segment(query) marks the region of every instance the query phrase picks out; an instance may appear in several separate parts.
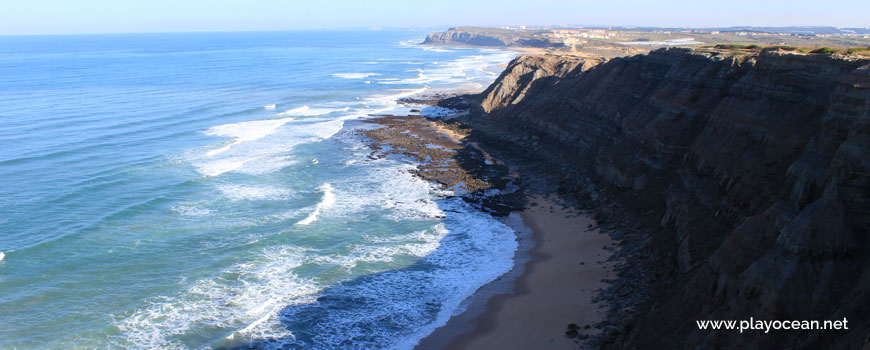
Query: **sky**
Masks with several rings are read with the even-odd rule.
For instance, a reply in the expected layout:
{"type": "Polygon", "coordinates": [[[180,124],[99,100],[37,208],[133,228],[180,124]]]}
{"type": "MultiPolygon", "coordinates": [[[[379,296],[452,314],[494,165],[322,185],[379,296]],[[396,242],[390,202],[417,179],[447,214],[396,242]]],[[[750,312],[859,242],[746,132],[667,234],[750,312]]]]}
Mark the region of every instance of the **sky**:
{"type": "Polygon", "coordinates": [[[870,0],[790,0],[729,0],[707,1],[664,0],[654,1],[628,0],[521,0],[311,0],[307,1],[283,0],[0,0],[0,35],[222,31],[337,29],[380,27],[492,26],[521,25],[597,25],[612,26],[623,25],[669,27],[778,26],[811,26],[870,27],[870,0]]]}

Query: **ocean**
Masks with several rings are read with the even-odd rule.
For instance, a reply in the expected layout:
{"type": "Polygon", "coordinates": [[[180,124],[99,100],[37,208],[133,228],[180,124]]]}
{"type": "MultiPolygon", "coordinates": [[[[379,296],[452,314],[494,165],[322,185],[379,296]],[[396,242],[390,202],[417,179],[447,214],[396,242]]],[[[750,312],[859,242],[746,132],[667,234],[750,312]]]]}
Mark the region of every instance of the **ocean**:
{"type": "Polygon", "coordinates": [[[516,244],[514,230],[448,192],[410,175],[414,160],[398,156],[372,158],[368,140],[353,131],[373,126],[359,121],[373,114],[407,114],[411,107],[396,103],[398,98],[431,91],[484,89],[497,75],[497,67],[516,55],[508,51],[417,46],[427,33],[411,31],[302,31],[296,32],[140,34],[0,37],[0,349],[210,349],[408,349],[462,308],[460,303],[478,288],[512,268],[516,244]]]}

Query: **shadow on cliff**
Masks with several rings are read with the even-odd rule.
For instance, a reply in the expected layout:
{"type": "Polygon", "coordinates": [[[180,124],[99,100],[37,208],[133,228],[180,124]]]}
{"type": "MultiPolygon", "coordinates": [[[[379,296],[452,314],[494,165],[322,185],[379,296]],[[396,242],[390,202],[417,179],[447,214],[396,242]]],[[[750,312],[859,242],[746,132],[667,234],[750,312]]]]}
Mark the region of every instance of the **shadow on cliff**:
{"type": "Polygon", "coordinates": [[[620,290],[617,294],[649,293],[649,301],[626,309],[605,333],[603,347],[622,348],[857,348],[866,344],[870,321],[865,316],[870,308],[870,239],[866,238],[870,228],[870,145],[870,61],[817,55],[797,55],[774,50],[738,54],[670,48],[639,56],[614,59],[591,69],[553,76],[552,62],[533,57],[518,57],[483,95],[445,101],[446,106],[481,105],[462,122],[473,129],[472,137],[483,140],[490,148],[518,159],[518,172],[530,179],[548,179],[531,185],[556,190],[580,204],[595,203],[600,211],[629,212],[648,232],[630,263],[645,267],[623,278],[632,284],[651,287],[620,290]],[[854,329],[848,332],[808,332],[736,333],[699,331],[694,319],[770,320],[833,320],[847,317],[854,329]]]}
{"type": "MultiPolygon", "coordinates": [[[[443,106],[473,109],[461,122],[472,129],[471,137],[498,158],[509,159],[532,193],[559,192],[579,205],[599,205],[598,215],[631,214],[649,234],[625,241],[635,249],[613,290],[623,299],[647,292],[649,297],[636,304],[616,305],[616,317],[602,335],[601,348],[860,348],[868,343],[870,291],[870,145],[870,61],[766,51],[742,55],[671,48],[646,55],[614,59],[590,69],[557,70],[558,62],[532,57],[518,57],[483,95],[458,97],[444,102],[443,106]],[[715,319],[747,320],[751,318],[769,320],[849,320],[850,331],[709,332],[699,330],[694,320],[715,319]]],[[[318,303],[284,308],[288,330],[316,322],[335,332],[352,331],[347,347],[364,348],[375,336],[359,325],[337,324],[330,317],[350,305],[377,308],[381,300],[394,300],[373,292],[347,295],[348,288],[362,290],[388,279],[394,273],[410,273],[427,268],[424,260],[407,268],[364,276],[324,291],[318,303]]],[[[408,310],[437,307],[424,298],[433,291],[410,290],[400,283],[392,287],[415,302],[408,310]]],[[[397,326],[412,324],[409,319],[379,319],[374,314],[369,320],[397,326]]],[[[242,348],[262,348],[273,340],[261,339],[242,348]]],[[[314,341],[319,334],[297,334],[299,340],[314,341]]]]}

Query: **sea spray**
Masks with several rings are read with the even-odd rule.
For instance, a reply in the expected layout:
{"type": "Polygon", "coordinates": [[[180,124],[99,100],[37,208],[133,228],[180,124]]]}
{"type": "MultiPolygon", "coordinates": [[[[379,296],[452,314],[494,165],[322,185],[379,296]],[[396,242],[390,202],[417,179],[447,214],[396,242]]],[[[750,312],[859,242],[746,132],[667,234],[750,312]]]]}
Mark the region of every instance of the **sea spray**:
{"type": "Polygon", "coordinates": [[[380,31],[353,33],[349,42],[346,33],[202,33],[102,36],[0,40],[4,62],[10,63],[0,79],[0,88],[10,94],[3,107],[12,112],[0,132],[8,141],[0,150],[0,190],[3,194],[2,281],[0,348],[169,348],[173,349],[228,348],[255,343],[267,348],[343,347],[356,341],[377,348],[406,347],[446,320],[457,301],[510,266],[512,234],[499,223],[409,173],[417,165],[407,159],[371,159],[367,142],[353,133],[360,119],[375,114],[408,113],[396,100],[430,90],[462,88],[469,84],[488,84],[494,75],[479,68],[507,62],[500,52],[470,49],[437,52],[398,43],[426,33],[380,31]],[[34,321],[35,316],[47,310],[64,325],[34,321]],[[364,77],[345,75],[356,72],[377,74],[364,77]]]}

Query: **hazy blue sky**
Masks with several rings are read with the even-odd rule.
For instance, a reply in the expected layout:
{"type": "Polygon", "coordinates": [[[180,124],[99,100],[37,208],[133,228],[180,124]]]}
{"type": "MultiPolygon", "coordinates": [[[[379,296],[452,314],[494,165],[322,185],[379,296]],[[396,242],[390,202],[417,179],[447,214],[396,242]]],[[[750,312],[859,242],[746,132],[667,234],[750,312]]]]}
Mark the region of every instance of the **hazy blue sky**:
{"type": "Polygon", "coordinates": [[[744,0],[693,1],[675,0],[644,1],[582,0],[427,0],[423,1],[403,0],[314,0],[310,1],[276,0],[3,0],[0,9],[0,34],[95,33],[312,29],[382,26],[414,26],[556,24],[666,26],[708,27],[713,26],[754,25],[784,26],[789,25],[821,25],[863,27],[870,26],[870,0],[794,0],[790,1],[744,0]]]}

